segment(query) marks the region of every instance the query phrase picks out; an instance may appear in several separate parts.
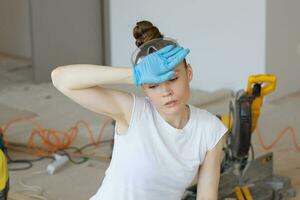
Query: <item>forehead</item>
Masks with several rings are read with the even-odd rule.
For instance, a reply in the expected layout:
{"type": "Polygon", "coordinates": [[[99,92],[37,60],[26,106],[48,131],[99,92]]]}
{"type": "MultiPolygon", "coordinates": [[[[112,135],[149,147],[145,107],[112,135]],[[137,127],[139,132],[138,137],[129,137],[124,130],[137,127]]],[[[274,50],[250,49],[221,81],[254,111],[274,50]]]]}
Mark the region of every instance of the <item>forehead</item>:
{"type": "Polygon", "coordinates": [[[173,70],[176,72],[180,72],[184,70],[185,69],[185,65],[184,62],[182,62],[175,66],[175,68],[173,70]]]}

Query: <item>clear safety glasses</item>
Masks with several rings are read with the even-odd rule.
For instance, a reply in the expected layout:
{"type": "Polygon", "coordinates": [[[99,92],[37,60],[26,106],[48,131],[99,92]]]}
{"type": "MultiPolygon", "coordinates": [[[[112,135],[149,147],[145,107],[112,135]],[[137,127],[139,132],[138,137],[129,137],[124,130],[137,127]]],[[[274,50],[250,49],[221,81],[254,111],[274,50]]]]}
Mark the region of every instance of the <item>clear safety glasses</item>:
{"type": "Polygon", "coordinates": [[[180,47],[180,46],[175,39],[169,38],[157,38],[159,39],[154,39],[147,42],[142,45],[135,50],[132,54],[131,59],[131,63],[134,65],[139,63],[142,59],[144,57],[150,54],[159,50],[160,49],[169,45],[173,45],[175,47],[180,47]]]}

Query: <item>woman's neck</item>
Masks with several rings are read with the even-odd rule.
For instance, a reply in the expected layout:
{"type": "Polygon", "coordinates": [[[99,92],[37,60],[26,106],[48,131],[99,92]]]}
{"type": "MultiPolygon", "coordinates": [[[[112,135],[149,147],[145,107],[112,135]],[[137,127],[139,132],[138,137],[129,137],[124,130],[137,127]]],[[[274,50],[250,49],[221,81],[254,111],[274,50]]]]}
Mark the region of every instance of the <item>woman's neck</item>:
{"type": "Polygon", "coordinates": [[[166,115],[160,112],[161,116],[171,125],[175,128],[179,129],[183,129],[189,120],[190,113],[190,109],[188,105],[187,104],[183,110],[182,108],[182,112],[181,112],[176,115],[166,115]]]}

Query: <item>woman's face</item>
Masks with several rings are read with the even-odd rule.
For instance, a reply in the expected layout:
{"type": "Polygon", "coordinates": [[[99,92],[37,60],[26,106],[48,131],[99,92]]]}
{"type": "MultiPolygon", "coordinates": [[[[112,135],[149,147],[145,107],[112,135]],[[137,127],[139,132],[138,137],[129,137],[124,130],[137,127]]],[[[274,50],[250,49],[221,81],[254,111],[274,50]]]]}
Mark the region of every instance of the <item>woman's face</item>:
{"type": "Polygon", "coordinates": [[[164,113],[168,115],[176,114],[180,114],[185,107],[188,101],[190,94],[190,90],[189,83],[192,79],[192,69],[190,65],[183,62],[175,66],[174,70],[176,73],[174,77],[170,80],[157,84],[142,84],[142,88],[145,94],[149,97],[151,101],[159,111],[164,113]]]}

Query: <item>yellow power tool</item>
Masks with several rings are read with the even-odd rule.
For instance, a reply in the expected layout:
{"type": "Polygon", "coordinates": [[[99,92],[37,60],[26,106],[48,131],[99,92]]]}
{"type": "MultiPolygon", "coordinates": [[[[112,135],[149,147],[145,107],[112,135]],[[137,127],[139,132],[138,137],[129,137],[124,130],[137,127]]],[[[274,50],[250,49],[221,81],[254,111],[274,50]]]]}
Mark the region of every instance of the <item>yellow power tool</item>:
{"type": "Polygon", "coordinates": [[[276,76],[272,75],[251,75],[248,79],[247,89],[238,91],[234,99],[230,103],[229,108],[230,112],[229,116],[221,116],[222,122],[228,127],[230,132],[229,137],[227,141],[228,147],[227,156],[223,163],[223,165],[226,160],[226,164],[232,165],[232,162],[236,162],[240,163],[241,171],[247,163],[249,151],[251,144],[251,136],[254,131],[256,127],[264,97],[268,94],[274,91],[276,84],[276,76]]]}
{"type": "MultiPolygon", "coordinates": [[[[5,153],[6,153],[6,149],[4,145],[3,136],[1,132],[0,131],[0,200],[7,200],[8,191],[9,189],[9,185],[8,168],[7,161],[5,153]]],[[[1,128],[0,130],[1,131],[1,128]]]]}

